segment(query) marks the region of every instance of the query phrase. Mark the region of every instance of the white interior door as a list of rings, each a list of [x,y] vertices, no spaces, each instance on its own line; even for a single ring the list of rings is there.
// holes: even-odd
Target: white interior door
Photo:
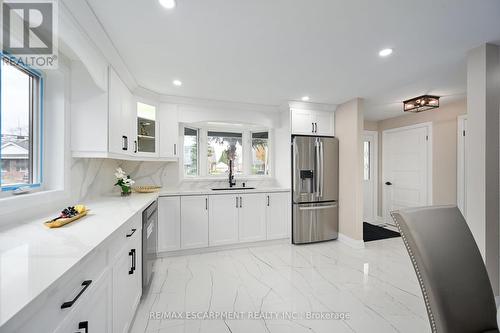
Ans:
[[[389,130],[383,132],[383,178],[384,208],[384,217],[389,220],[391,211],[407,207],[414,207],[430,205],[432,203],[431,192],[431,164],[431,124],[426,123],[417,126],[413,126]]]
[[[365,131],[363,142],[363,189],[364,193],[363,208],[363,221],[371,223],[376,222],[377,212],[377,146],[378,142],[377,138],[378,134],[376,131]]]
[[[466,161],[467,141],[467,116],[459,116],[458,119],[457,162],[457,205],[466,219],[467,214],[466,207],[466,196],[467,190],[466,183],[467,165]]]

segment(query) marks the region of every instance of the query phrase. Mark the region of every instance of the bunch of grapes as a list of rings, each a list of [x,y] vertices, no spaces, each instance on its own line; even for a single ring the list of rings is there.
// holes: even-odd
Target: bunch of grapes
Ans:
[[[65,208],[61,213],[61,218],[70,218],[75,216],[79,214],[77,210],[76,210],[74,206],[72,206]]]

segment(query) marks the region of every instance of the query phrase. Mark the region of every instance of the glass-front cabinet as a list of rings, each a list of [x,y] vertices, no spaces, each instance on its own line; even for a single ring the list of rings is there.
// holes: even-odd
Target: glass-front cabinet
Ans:
[[[158,133],[157,110],[156,106],[140,102],[137,102],[137,119],[136,123],[137,139],[135,143],[134,152],[139,155],[154,156],[158,156]]]

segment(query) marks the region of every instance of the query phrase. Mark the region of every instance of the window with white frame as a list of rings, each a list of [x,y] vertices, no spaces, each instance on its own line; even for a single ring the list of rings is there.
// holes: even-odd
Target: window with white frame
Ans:
[[[230,161],[232,161],[234,174],[238,176],[270,176],[270,151],[269,130],[254,131],[237,129],[218,129],[196,128],[189,126],[184,126],[184,137],[183,172],[184,176],[189,178],[198,177],[226,177],[229,172]]]
[[[222,175],[229,172],[229,161],[233,160],[233,170],[234,174],[243,174],[243,151],[242,132],[228,132],[208,131],[207,136],[207,168],[208,166],[207,174],[212,176],[215,175]]]
[[[252,157],[251,174],[256,175],[269,175],[269,134],[266,130],[266,132],[251,132]]]
[[[183,158],[184,174],[187,176],[198,176],[199,162],[199,134],[198,129],[191,128],[185,127],[184,130],[183,153]]]
[[[12,190],[22,186],[39,186],[41,182],[41,151],[42,89],[43,81],[40,74],[33,70],[17,64],[14,59],[2,54],[0,64],[0,85],[1,89],[0,124],[0,167],[1,171],[0,186],[2,191]]]

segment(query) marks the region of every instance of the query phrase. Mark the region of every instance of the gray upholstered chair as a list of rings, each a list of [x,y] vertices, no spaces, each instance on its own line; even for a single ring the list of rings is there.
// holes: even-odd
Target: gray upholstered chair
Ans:
[[[486,269],[480,253],[470,230],[459,209],[455,206],[435,206],[428,207],[405,209],[393,212],[391,214],[400,231],[403,240],[412,261],[422,292],[430,323],[432,332],[447,333],[498,332],[497,313],[494,296]]]

